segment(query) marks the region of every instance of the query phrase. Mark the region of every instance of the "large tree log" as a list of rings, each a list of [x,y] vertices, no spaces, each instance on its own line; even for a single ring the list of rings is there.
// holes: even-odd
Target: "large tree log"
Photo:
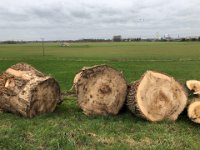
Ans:
[[[54,111],[55,108],[58,103],[61,102],[60,97],[60,89],[59,85],[55,79],[49,76],[46,76],[29,65],[27,64],[16,64],[5,71],[0,77],[0,108],[1,110],[14,113],[19,114],[25,117],[32,118],[32,117],[40,114]]]
[[[78,104],[83,111],[86,115],[116,115],[122,107],[125,101],[126,96],[127,92],[127,85],[126,81],[120,72],[106,65],[98,65],[100,66],[95,66],[88,68],[82,69],[80,74],[74,78],[78,77],[78,79],[76,83],[76,87],[78,100]]]
[[[193,91],[193,95],[194,94],[200,95],[200,81],[194,80],[188,80],[186,83],[187,88],[192,91]]]
[[[187,111],[188,109],[188,116],[190,120],[196,123],[200,124],[200,99],[199,98],[197,99],[192,100],[189,104],[188,107]]]
[[[130,85],[128,94],[127,99],[127,104],[132,113],[136,114],[136,115],[141,117],[150,121],[172,120],[176,120],[181,112],[183,111],[187,103],[187,95],[183,87],[173,78],[167,75],[153,71],[147,71],[141,78],[141,79],[131,84]]]

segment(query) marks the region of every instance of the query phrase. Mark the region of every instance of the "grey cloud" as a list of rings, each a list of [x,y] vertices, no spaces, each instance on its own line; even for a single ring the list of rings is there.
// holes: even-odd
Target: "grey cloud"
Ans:
[[[0,7],[0,35],[1,33],[0,40],[15,39],[34,39],[38,37],[45,36],[46,39],[77,39],[85,37],[102,38],[111,38],[113,34],[121,34],[126,37],[134,37],[139,35],[145,37],[153,37],[157,31],[161,34],[172,33],[175,35],[184,35],[200,34],[200,20],[198,16],[200,13],[200,4],[199,0],[170,0],[166,1],[160,0],[142,0],[144,1],[136,0],[103,0],[99,1],[93,0],[37,0],[33,1],[29,0],[20,0],[16,1],[8,0],[1,0]],[[30,34],[26,34],[28,31]]]
[[[80,19],[90,19],[91,18],[91,14],[89,12],[83,11],[71,11],[71,13],[70,13],[72,17]]]

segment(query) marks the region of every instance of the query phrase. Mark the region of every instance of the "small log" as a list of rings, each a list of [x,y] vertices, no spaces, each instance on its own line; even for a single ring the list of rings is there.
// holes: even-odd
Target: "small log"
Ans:
[[[79,107],[83,110],[84,114],[89,115],[116,115],[122,107],[125,101],[126,96],[127,92],[127,85],[126,81],[121,73],[114,69],[106,65],[101,65],[83,69],[82,69],[81,73],[74,78],[78,78],[79,79],[75,79],[76,88],[77,92],[78,102]]]
[[[27,64],[20,63],[12,66],[3,73],[0,77],[0,109],[4,111],[5,112],[11,112],[17,114],[19,114],[25,117],[31,118],[37,115],[49,112],[53,112],[57,104],[61,102],[60,97],[60,89],[59,85],[55,79],[49,76],[46,76],[42,73],[38,71],[31,66]]]
[[[199,98],[197,99],[192,100],[188,106],[188,110],[187,108],[188,112],[188,116],[190,120],[196,123],[200,124],[200,99]]]
[[[189,90],[193,91],[193,95],[194,94],[200,95],[200,81],[194,80],[188,80],[187,82],[186,80],[186,85]]]
[[[130,84],[129,90],[127,98],[127,103],[128,107],[132,113],[145,119],[153,122],[157,121],[166,120],[171,120],[175,121],[178,117],[179,115],[184,109],[187,103],[187,95],[183,87],[174,78],[164,74],[153,71],[147,71],[141,78],[141,79],[135,82]]]

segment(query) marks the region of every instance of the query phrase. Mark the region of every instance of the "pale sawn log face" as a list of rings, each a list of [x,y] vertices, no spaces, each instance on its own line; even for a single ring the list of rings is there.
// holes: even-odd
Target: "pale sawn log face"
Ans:
[[[132,84],[129,91],[127,104],[130,110],[137,115],[138,115],[150,121],[159,121],[167,119],[168,120],[175,120],[177,119],[179,114],[183,111],[187,103],[187,95],[183,87],[173,78],[164,74],[152,71],[147,71],[142,77],[140,80]]]
[[[194,94],[200,95],[200,81],[196,80],[188,80],[187,82],[186,80],[186,85],[189,90],[193,91],[193,95]]]
[[[56,80],[48,76],[46,76],[40,72],[35,69],[31,66],[27,64],[18,64],[11,67],[4,72],[0,77],[0,108],[4,111],[12,112],[18,114],[22,115],[22,116],[31,118],[34,116],[44,113],[48,112],[52,112],[60,101],[60,89],[59,85]]]
[[[110,67],[106,65],[99,65],[101,66],[96,66],[83,70],[79,79],[78,78],[77,86],[77,90],[78,104],[83,111],[86,115],[116,115],[122,107],[125,101],[127,90],[127,84],[121,73]]]
[[[196,123],[200,124],[200,99],[196,99],[198,100],[193,100],[188,106],[188,116],[190,119],[192,121]]]
[[[35,87],[31,89],[31,97],[30,110],[28,113],[28,115],[31,117],[40,114],[51,112],[53,112],[57,104],[60,100],[60,90],[59,86],[55,80],[56,79],[50,78],[46,78],[39,82]]]

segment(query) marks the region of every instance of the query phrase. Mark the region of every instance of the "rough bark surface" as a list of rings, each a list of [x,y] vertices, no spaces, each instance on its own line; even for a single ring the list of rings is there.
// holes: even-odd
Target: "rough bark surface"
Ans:
[[[82,70],[81,74],[78,79],[76,84],[77,88],[77,90],[78,104],[83,111],[86,115],[116,115],[122,107],[125,101],[126,96],[127,92],[127,85],[126,81],[122,75],[121,73],[110,67],[106,65],[99,65]]]
[[[0,108],[2,111],[16,113],[14,114],[19,114],[25,117],[31,118],[37,115],[45,113],[54,111],[55,108],[57,104],[61,102],[60,97],[60,89],[59,85],[55,79],[49,76],[46,76],[42,73],[38,71],[31,66],[27,64],[20,63],[10,67],[0,76]]]
[[[72,92],[77,92],[77,84],[79,81],[79,80],[81,77],[83,71],[90,68],[91,67],[83,67],[83,68],[78,71],[78,72],[75,76],[73,81],[73,85],[70,90]]]
[[[150,121],[172,120],[174,120],[173,121],[177,119],[179,115],[184,109],[187,103],[187,95],[184,89],[179,82],[177,82],[174,78],[164,74],[153,71],[147,71],[141,78],[141,79],[135,82],[130,84],[130,87],[128,92],[127,101],[128,108],[136,115],[141,117]]]
[[[188,116],[190,120],[196,123],[200,124],[200,98],[196,98],[198,99],[194,99],[193,102],[192,100],[188,106],[188,110],[187,108],[188,112]]]

